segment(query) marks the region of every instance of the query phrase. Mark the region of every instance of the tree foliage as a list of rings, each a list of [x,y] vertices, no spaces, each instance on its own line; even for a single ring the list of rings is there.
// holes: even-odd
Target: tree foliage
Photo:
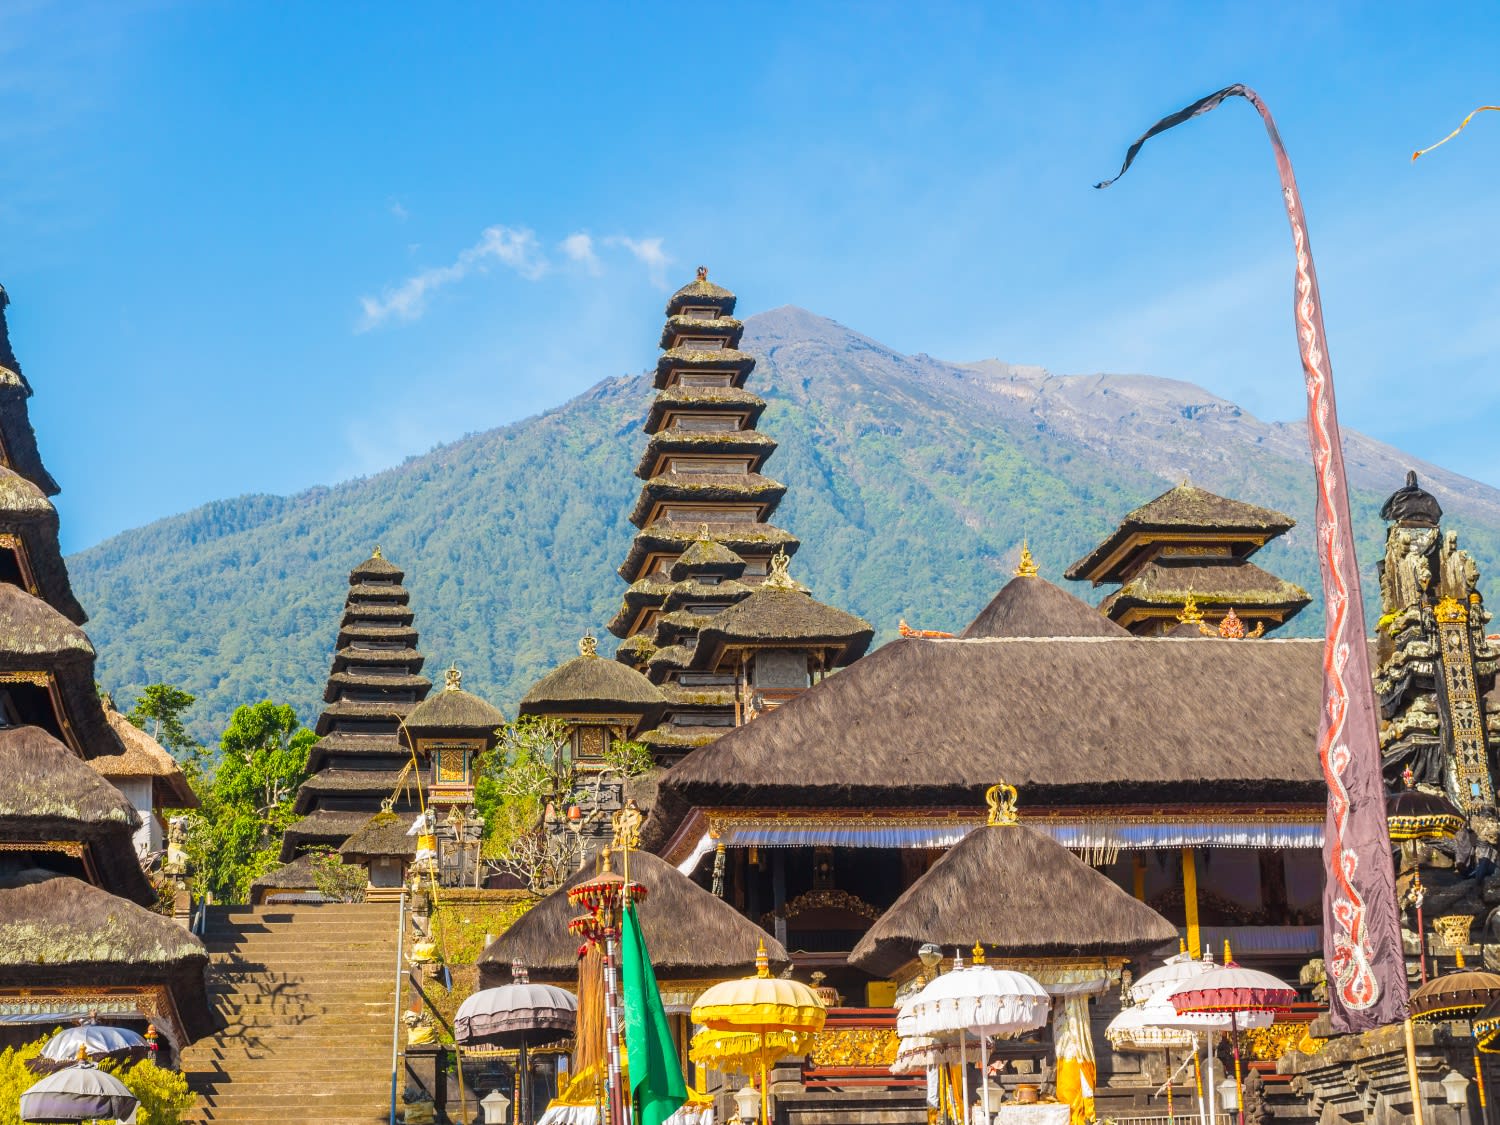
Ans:
[[[106,1065],[105,1069],[119,1078],[140,1102],[134,1121],[139,1125],[179,1125],[183,1117],[196,1103],[196,1096],[189,1089],[186,1079],[179,1073],[159,1066],[150,1059],[130,1064]],[[0,1051],[0,1125],[22,1125],[19,1115],[19,1097],[38,1080],[38,1076],[26,1067],[26,1061],[39,1055],[49,1036],[44,1036],[26,1045]]]
[[[188,847],[199,891],[210,890],[219,901],[244,902],[253,880],[277,866],[282,831],[298,817],[292,811],[296,789],[306,777],[309,750],[317,738],[312,731],[302,727],[292,707],[266,700],[237,708],[221,737],[218,764],[200,788],[201,811],[193,818]]]
[[[196,701],[196,696],[168,683],[157,683],[146,686],[126,716],[132,724],[148,733],[177,759],[189,781],[196,790],[205,771],[209,768],[207,749],[188,731],[186,715]]]

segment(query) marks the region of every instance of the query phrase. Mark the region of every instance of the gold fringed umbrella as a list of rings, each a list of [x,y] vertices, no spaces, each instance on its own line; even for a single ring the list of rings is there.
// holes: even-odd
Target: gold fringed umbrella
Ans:
[[[771,1032],[764,1035],[750,1031],[726,1031],[704,1028],[692,1036],[688,1053],[691,1061],[725,1073],[758,1074],[762,1065],[769,1067],[785,1055],[805,1053],[812,1044],[813,1033],[795,1032]]]
[[[751,1033],[760,1038],[760,1078],[763,1122],[770,1123],[766,1055],[768,1037],[777,1033],[798,1033],[810,1035],[822,1029],[827,1016],[824,1004],[808,986],[794,980],[771,977],[764,942],[757,952],[757,976],[723,982],[706,989],[692,1008],[691,1020],[713,1031]]]

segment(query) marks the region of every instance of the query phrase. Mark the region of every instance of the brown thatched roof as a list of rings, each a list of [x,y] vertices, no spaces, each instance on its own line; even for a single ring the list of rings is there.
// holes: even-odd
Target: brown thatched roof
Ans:
[[[322,737],[332,732],[337,720],[388,721],[393,731],[397,728],[401,720],[418,706],[413,702],[397,702],[393,701],[367,702],[341,699],[328,705],[320,714],[315,730]]]
[[[280,859],[288,862],[294,859],[298,852],[312,846],[321,845],[336,847],[364,825],[371,814],[367,811],[319,809],[293,823],[283,832]]]
[[[381,555],[378,548],[370,558],[355,566],[351,572],[349,582],[351,587],[368,581],[401,583],[404,579],[404,572]]]
[[[381,765],[397,768],[410,758],[410,753],[400,742],[398,729],[393,723],[389,733],[377,734],[334,732],[319,739],[310,750],[308,770],[316,773],[332,760],[346,755],[366,760],[385,759]]]
[[[1096,549],[1070,566],[1065,575],[1069,579],[1090,580],[1096,584],[1121,580],[1120,568],[1128,559],[1110,561],[1111,557],[1135,535],[1148,531],[1169,532],[1211,531],[1255,537],[1263,542],[1281,535],[1295,525],[1295,521],[1283,513],[1219,496],[1185,483],[1171,489],[1127,514],[1113,532]],[[1254,553],[1256,544],[1243,547],[1244,554]]]
[[[175,759],[150,734],[131,723],[128,718],[117,710],[110,696],[103,699],[105,719],[120,741],[121,749],[119,753],[96,755],[87,762],[100,775],[107,778],[151,778],[153,806],[162,809],[196,809],[202,805]]]
[[[697,575],[720,575],[726,578],[737,579],[741,577],[745,568],[745,561],[733,551],[714,539],[699,535],[672,564],[671,577],[676,583]]]
[[[638,527],[646,526],[657,505],[665,502],[680,501],[749,504],[757,505],[756,518],[763,520],[768,518],[786,492],[786,485],[757,473],[685,473],[667,472],[652,477],[646,484],[629,516],[630,521]]]
[[[1202,565],[1158,562],[1146,564],[1101,604],[1100,611],[1115,617],[1133,606],[1170,606],[1179,608],[1192,596],[1200,606],[1232,607],[1243,616],[1245,611],[1272,609],[1283,611],[1289,616],[1309,604],[1312,598],[1303,588],[1279,578],[1248,561]]]
[[[346,860],[363,861],[378,857],[393,857],[413,858],[416,853],[416,837],[408,834],[411,823],[411,817],[403,817],[393,812],[382,811],[371,817],[362,827],[340,846],[339,851]]]
[[[0,661],[8,668],[19,662],[37,665],[40,657],[46,667],[51,661],[92,662],[95,652],[86,634],[44,600],[8,583],[0,583]]]
[[[649,555],[656,553],[681,553],[699,539],[703,524],[660,519],[636,534],[626,560],[618,572],[632,582]],[[727,523],[709,523],[712,537],[739,556],[759,554],[768,555],[779,549],[791,556],[801,543],[794,535],[772,524],[760,522]]]
[[[458,679],[450,669],[449,678],[443,690],[429,696],[406,716],[405,730],[409,736],[419,737],[455,732],[492,733],[505,723],[504,715],[496,707],[460,687]]]
[[[756,430],[693,432],[678,430],[667,430],[652,434],[636,467],[636,475],[644,479],[653,476],[660,457],[672,454],[734,453],[749,458],[748,471],[757,471],[777,448],[777,441],[768,435]]]
[[[0,839],[8,842],[79,841],[87,844],[100,879],[109,890],[147,904],[155,897],[141,869],[131,837],[141,820],[122,793],[45,730],[34,725],[0,729],[0,802]]]
[[[758,943],[764,941],[772,962],[787,962],[786,950],[761,928],[654,854],[632,851],[629,858],[629,878],[647,887],[648,896],[638,907],[641,926],[658,979],[677,978],[697,979],[734,977],[754,969]],[[566,887],[542,899],[487,948],[479,960],[481,982],[484,987],[508,978],[511,962],[518,960],[526,964],[533,980],[558,981],[576,976],[578,939],[567,931],[567,922],[581,911],[568,901]],[[587,881],[597,873],[592,866],[569,881],[568,888]],[[618,856],[614,868],[620,872]]]
[[[351,586],[348,592],[346,606],[353,606],[373,603],[378,604],[392,603],[404,605],[410,601],[409,592],[401,585],[391,582],[361,582]]]
[[[1039,576],[1019,576],[1011,579],[960,635],[963,639],[1017,637],[1057,637],[1126,636],[1126,630],[1107,618],[1098,610]]]
[[[599,712],[649,716],[660,710],[665,701],[659,689],[640,673],[614,660],[603,658],[592,652],[568,661],[537,682],[523,697],[518,710],[519,715],[545,715]]]
[[[49,496],[55,495],[61,490],[41,462],[33,429],[30,423],[26,403],[33,393],[9,342],[5,313],[9,300],[4,288],[0,286],[0,446],[11,468],[35,483]]]
[[[644,429],[649,433],[660,429],[667,413],[691,409],[694,413],[723,411],[747,417],[743,427],[752,430],[766,407],[765,400],[751,392],[739,387],[694,387],[674,386],[659,391],[649,406]]]
[[[285,863],[253,881],[250,887],[250,899],[252,903],[259,902],[266,891],[285,890],[297,890],[314,891],[316,886],[313,869],[313,855],[303,854],[290,862]]]
[[[189,1036],[207,1034],[211,1025],[205,991],[206,951],[198,939],[179,923],[74,878],[33,869],[0,878],[0,986],[81,985],[163,983],[170,987]]]
[[[797,646],[819,645],[838,650],[831,663],[842,665],[857,659],[864,653],[874,635],[873,627],[861,618],[818,601],[802,590],[771,587],[768,583],[758,588],[748,597],[713,616],[700,632],[693,663],[702,667],[714,667],[725,648],[736,645],[761,645],[782,641]]]
[[[975,829],[937,861],[870,928],[851,953],[851,963],[878,976],[888,975],[914,959],[923,942],[966,949],[979,941],[995,957],[1139,955],[1178,939],[1176,928],[1149,906],[1129,896],[1109,879],[1043,833],[1022,825],[1000,825]]]
[[[61,553],[58,540],[58,523],[55,511],[51,511],[49,506],[49,512],[42,518],[25,520],[0,518],[0,531],[12,533],[20,540],[17,548],[18,560],[29,572],[38,594],[73,623],[81,625],[87,621],[87,616],[73,592],[66,564]],[[36,487],[27,482],[26,488]]]
[[[378,807],[380,802],[395,793],[402,779],[401,767],[382,769],[358,768],[344,768],[335,765],[323,768],[312,774],[297,790],[293,811],[300,813],[310,813],[323,797],[336,797],[346,804],[349,797],[367,797],[369,807]]]
[[[1200,641],[1123,637],[1117,638],[944,640],[899,638],[790,701],[688,756],[663,776],[660,810],[759,804],[768,807],[974,805],[994,778],[1003,777],[1028,793],[1028,806],[1096,803],[1105,784],[1112,802],[1190,803],[1232,800],[1323,802],[1326,794],[1315,748],[1321,694],[1321,640]],[[670,831],[676,822],[652,825],[652,831]]]
[[[675,292],[668,301],[666,312],[669,317],[679,315],[685,307],[715,307],[721,316],[731,316],[734,310],[736,298],[733,292],[708,280],[706,269],[700,269],[698,277]]]
[[[728,347],[737,347],[743,333],[743,323],[725,314],[710,318],[680,315],[669,312],[660,338],[659,347],[664,350],[668,349],[679,335],[693,337],[726,339]]]
[[[414,692],[424,696],[431,687],[431,682],[423,676],[407,672],[398,664],[388,669],[366,665],[360,665],[347,670],[332,672],[325,687],[324,700],[329,703],[339,700],[347,689],[384,691],[389,692]]]

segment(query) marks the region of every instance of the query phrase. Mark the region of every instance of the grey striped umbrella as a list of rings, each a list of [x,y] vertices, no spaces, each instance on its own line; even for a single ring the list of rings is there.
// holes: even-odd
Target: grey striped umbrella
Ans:
[[[97,1119],[132,1119],[139,1101],[121,1081],[90,1063],[83,1062],[46,1076],[22,1094],[19,1100],[21,1121],[29,1123],[71,1123]]]

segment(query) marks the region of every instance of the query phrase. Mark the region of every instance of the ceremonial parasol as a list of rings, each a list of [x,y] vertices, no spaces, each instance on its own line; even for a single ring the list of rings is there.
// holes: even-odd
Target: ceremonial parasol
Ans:
[[[1500,974],[1464,969],[1460,953],[1458,971],[1433,978],[1411,993],[1409,1001],[1411,1019],[1429,1022],[1473,1017],[1478,1014],[1491,1015],[1487,1009],[1500,1002]],[[1483,1020],[1476,1020],[1472,1026],[1475,1042],[1476,1081],[1481,1107],[1485,1104],[1485,1088],[1478,1052],[1493,1046],[1495,1032],[1487,1026],[1485,1032],[1480,1031]]]
[[[69,1065],[80,1057],[80,1047],[84,1056],[94,1061],[110,1057],[142,1059],[149,1053],[149,1046],[146,1039],[132,1030],[103,1024],[87,1023],[58,1031],[44,1046],[38,1057],[29,1061],[28,1066],[37,1073],[46,1073]]]
[[[520,1088],[517,1121],[526,1125],[530,1106],[528,1047],[562,1038],[572,1033],[576,1023],[577,1000],[570,993],[551,985],[531,983],[525,979],[525,969],[519,965],[514,968],[517,978],[513,984],[477,991],[461,1004],[454,1020],[454,1040],[460,1046],[492,1045],[519,1049]]]
[[[1205,1013],[1227,1015],[1230,1021],[1231,1043],[1234,1056],[1239,1125],[1245,1125],[1241,1064],[1237,1034],[1245,1019],[1258,1016],[1269,1021],[1277,1014],[1289,1011],[1296,997],[1295,989],[1270,974],[1240,966],[1233,961],[1226,940],[1225,965],[1187,980],[1169,995],[1172,1005],[1180,1015]]]
[[[910,1003],[912,1031],[925,1035],[972,1031],[981,1037],[983,1056],[982,1070],[985,1112],[990,1110],[988,1059],[988,1038],[995,1035],[1011,1035],[1035,1029],[1047,1023],[1052,999],[1040,983],[1023,973],[985,966],[983,947],[975,944],[973,964],[964,968],[957,957],[954,969],[927,984]]]
[[[821,1030],[826,1019],[826,1007],[808,986],[794,980],[771,977],[763,942],[757,954],[757,975],[711,986],[698,999],[691,1011],[691,1020],[712,1030],[754,1033],[763,1038],[778,1032],[811,1034]],[[767,1071],[763,1047],[760,1074],[763,1123],[770,1123]]]
[[[135,1095],[118,1079],[84,1059],[83,1053],[86,1048],[80,1045],[77,1063],[48,1075],[20,1095],[19,1103],[20,1120],[29,1123],[70,1123],[101,1119],[126,1119],[134,1115],[139,1103]]]
[[[688,1055],[692,1061],[722,1072],[752,1076],[758,1074],[762,1065],[769,1067],[786,1054],[805,1054],[815,1037],[812,1032],[779,1031],[762,1034],[750,1031],[724,1031],[705,1028],[692,1035]]]

